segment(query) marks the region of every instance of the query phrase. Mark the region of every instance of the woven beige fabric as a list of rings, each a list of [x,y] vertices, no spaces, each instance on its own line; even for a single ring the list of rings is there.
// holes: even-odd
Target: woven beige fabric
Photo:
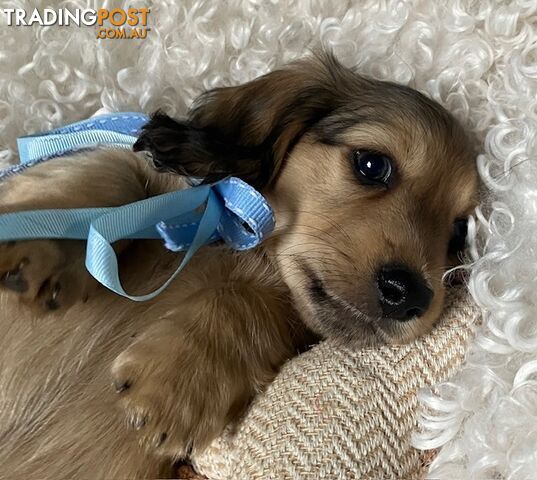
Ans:
[[[452,289],[448,297],[445,314],[434,332],[409,345],[362,350],[353,352],[336,348],[329,342],[325,342],[287,364],[266,392],[258,397],[234,435],[226,435],[195,461],[195,468],[212,480],[273,479],[326,479],[385,478],[410,479],[423,477],[426,460],[431,457],[430,453],[417,451],[410,446],[410,436],[416,425],[417,389],[440,382],[453,374],[461,365],[479,313],[462,289]]]

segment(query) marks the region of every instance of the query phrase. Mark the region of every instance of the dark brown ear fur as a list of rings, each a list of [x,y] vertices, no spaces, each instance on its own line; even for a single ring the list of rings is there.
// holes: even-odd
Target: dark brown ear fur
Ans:
[[[355,91],[358,77],[343,67],[328,53],[317,57],[296,62],[282,69],[270,73],[242,86],[215,89],[200,96],[186,121],[176,121],[157,111],[145,127],[134,147],[135,151],[146,150],[150,152],[157,167],[184,175],[204,178],[208,183],[230,175],[239,177],[259,188],[267,184],[275,176],[285,157],[301,135],[321,119],[344,103],[347,91]]]
[[[258,146],[246,146],[235,143],[233,139],[224,137],[219,130],[211,127],[197,128],[188,121],[176,121],[159,111],[152,115],[151,119],[144,127],[142,133],[134,145],[134,151],[147,151],[151,152],[155,166],[158,170],[174,172],[185,176],[202,178],[206,183],[216,181],[230,175],[238,176],[246,181],[255,183],[260,175],[260,170],[265,165],[270,165],[269,152]]]

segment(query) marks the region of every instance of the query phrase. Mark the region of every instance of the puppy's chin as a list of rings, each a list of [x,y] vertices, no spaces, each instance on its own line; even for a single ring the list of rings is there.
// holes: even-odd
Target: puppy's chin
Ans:
[[[317,277],[308,275],[308,280],[291,289],[299,314],[306,325],[319,336],[335,341],[346,347],[361,348],[407,343],[430,331],[440,315],[442,308],[442,299],[437,303],[422,317],[403,321],[383,317],[376,313],[368,312],[366,307],[362,308],[335,293]]]

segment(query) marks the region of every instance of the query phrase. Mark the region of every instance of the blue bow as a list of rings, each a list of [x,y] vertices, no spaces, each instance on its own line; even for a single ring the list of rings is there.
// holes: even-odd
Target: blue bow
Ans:
[[[182,270],[201,246],[221,239],[236,251],[256,247],[274,227],[273,211],[260,193],[238,178],[228,178],[211,185],[202,185],[153,197],[119,207],[76,209],[35,210],[0,215],[0,241],[46,238],[87,240],[86,265],[89,272],[102,284],[118,294],[135,301],[149,300],[164,290]],[[0,181],[25,170],[38,163],[79,150],[100,147],[131,149],[141,128],[148,120],[147,116],[134,113],[121,113],[96,117],[42,134],[19,138],[18,142],[21,164],[0,172]],[[120,284],[117,258],[111,244],[119,239],[151,239],[162,238],[167,248],[173,251],[186,251],[185,255],[177,269],[163,285],[153,292],[139,296],[128,295]]]

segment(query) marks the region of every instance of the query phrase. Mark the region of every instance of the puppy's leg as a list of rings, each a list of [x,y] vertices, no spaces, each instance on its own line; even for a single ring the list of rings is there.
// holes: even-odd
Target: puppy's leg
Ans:
[[[181,283],[167,291],[157,306],[162,310],[167,304],[168,310],[148,312],[149,316],[162,315],[160,321],[152,325],[131,344],[113,363],[112,374],[120,405],[126,412],[128,425],[138,431],[142,444],[162,455],[178,458],[203,449],[219,434],[230,421],[235,420],[243,413],[252,397],[271,381],[284,361],[296,354],[295,344],[297,331],[290,328],[292,312],[285,291],[278,283],[275,275],[266,268],[252,269],[252,264],[259,260],[249,253],[243,269],[236,269],[233,276],[230,255],[228,251],[222,255],[209,254],[210,261],[198,257]],[[181,299],[180,307],[170,311],[174,296],[180,295],[188,290],[186,300]]]
[[[52,160],[33,167],[23,173],[0,183],[0,213],[37,209],[56,208],[72,208],[114,206],[142,199],[149,195],[148,190],[157,184],[157,177],[140,157],[130,152],[102,150]],[[96,284],[87,272],[84,265],[85,242],[64,240],[59,241],[39,240],[14,242],[0,244],[0,287],[11,292],[23,302],[36,306],[42,311],[68,307],[78,300],[85,299],[90,291]],[[120,250],[126,243],[119,241],[116,250]]]

